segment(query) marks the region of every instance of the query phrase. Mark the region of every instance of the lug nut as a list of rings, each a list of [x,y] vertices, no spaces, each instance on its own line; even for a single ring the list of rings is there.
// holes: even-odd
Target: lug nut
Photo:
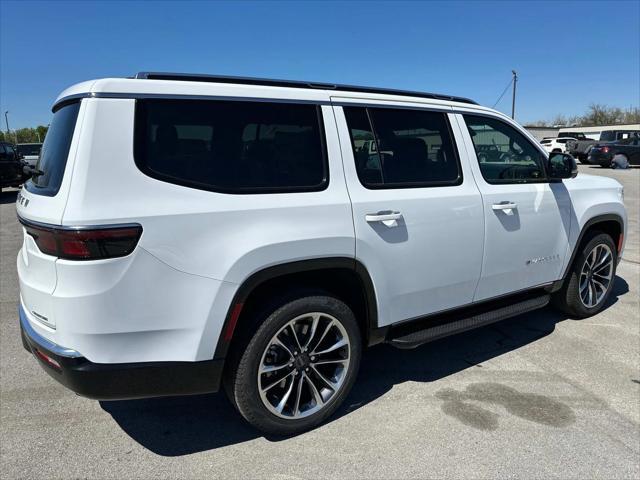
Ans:
[[[306,366],[305,371],[309,371],[309,367],[307,367]]]
[[[316,359],[315,355],[314,357],[313,355],[311,358],[311,361],[315,361]]]
[[[294,351],[294,356],[297,356],[298,354],[298,352],[296,351]]]

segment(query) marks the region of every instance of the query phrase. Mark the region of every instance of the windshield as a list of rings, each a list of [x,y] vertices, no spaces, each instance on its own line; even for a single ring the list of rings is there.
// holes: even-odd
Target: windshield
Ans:
[[[18,144],[17,149],[20,154],[24,156],[38,156],[40,153],[43,144]]]
[[[61,185],[80,105],[79,101],[60,108],[55,112],[44,142],[39,159],[36,166],[36,171],[31,179],[25,186],[30,192],[50,196],[56,195]]]

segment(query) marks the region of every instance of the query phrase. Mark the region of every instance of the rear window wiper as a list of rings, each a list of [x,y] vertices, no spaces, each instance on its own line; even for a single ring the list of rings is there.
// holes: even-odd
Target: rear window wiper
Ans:
[[[35,168],[31,175],[33,179],[33,177],[41,176],[45,174],[42,170],[36,169]]]

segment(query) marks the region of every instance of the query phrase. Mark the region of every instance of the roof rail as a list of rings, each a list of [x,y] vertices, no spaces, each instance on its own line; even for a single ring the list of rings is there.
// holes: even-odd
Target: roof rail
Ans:
[[[412,91],[383,88],[324,83],[260,78],[198,74],[173,73],[155,72],[138,72],[134,78],[139,79],[162,80],[170,80],[200,82],[244,84],[315,89],[362,92],[419,97],[426,98],[459,102],[461,103],[476,104],[478,103],[467,98],[449,95]]]

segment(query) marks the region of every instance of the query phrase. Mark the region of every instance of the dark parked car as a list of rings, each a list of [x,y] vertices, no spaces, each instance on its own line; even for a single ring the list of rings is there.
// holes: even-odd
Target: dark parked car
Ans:
[[[604,167],[609,167],[616,156],[625,157],[629,164],[634,165],[640,165],[640,136],[634,136],[626,139],[613,142],[601,143],[592,147],[589,153],[588,160],[590,164],[598,164]]]
[[[32,173],[35,169],[37,162],[39,158],[42,147],[42,143],[25,143],[21,144],[17,144],[16,148],[18,152],[22,158],[25,165],[24,169],[25,173]]]
[[[582,163],[586,163],[588,154],[592,146],[597,143],[597,141],[589,138],[582,132],[560,132],[557,137],[570,137],[572,138],[566,142],[566,151],[576,158]]]
[[[2,188],[9,187],[18,187],[24,180],[23,165],[20,156],[16,150],[15,146],[7,142],[0,142],[0,182]]]
[[[636,130],[624,130],[606,130],[601,132],[598,140],[593,140],[589,138],[582,132],[560,132],[558,137],[573,137],[573,139],[567,142],[567,152],[579,159],[581,163],[589,163],[588,156],[593,146],[601,144],[604,142],[616,142],[636,136],[640,133]]]

